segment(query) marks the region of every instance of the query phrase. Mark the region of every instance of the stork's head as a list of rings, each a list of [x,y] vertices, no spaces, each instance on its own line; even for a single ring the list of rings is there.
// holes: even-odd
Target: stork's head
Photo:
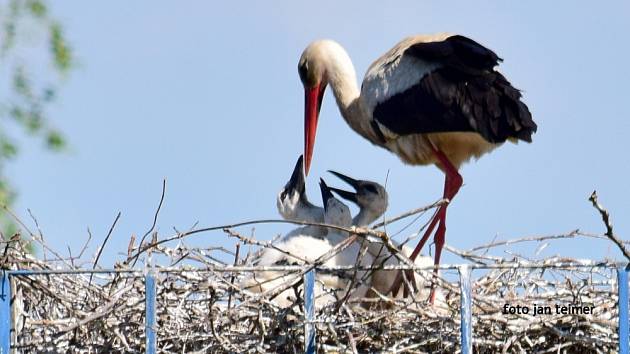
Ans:
[[[298,65],[299,75],[305,91],[304,147],[305,167],[305,172],[307,175],[310,168],[314,145],[319,114],[325,89],[330,82],[334,83],[337,76],[342,74],[354,76],[354,71],[350,60],[345,50],[337,42],[330,40],[319,40],[311,43],[303,52]]]
[[[388,195],[384,187],[378,183],[365,180],[357,180],[337,172],[333,171],[327,171],[346,182],[355,189],[356,193],[351,192],[331,187],[330,190],[336,193],[341,197],[358,205],[362,209],[368,209],[376,215],[382,215],[387,210],[388,204]]]
[[[295,214],[298,208],[297,207],[300,202],[304,203],[308,203],[305,192],[305,178],[303,172],[303,157],[301,154],[296,163],[291,176],[289,180],[279,193],[277,199],[277,207],[280,214],[286,219],[295,219]]]
[[[320,178],[320,186],[324,208],[324,222],[331,225],[336,225],[346,227],[352,226],[352,218],[349,207],[339,200],[335,198],[331,192],[331,188],[327,186],[324,180]]]

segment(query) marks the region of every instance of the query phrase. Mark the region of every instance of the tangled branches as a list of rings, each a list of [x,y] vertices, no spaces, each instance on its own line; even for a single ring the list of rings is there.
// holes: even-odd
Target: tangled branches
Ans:
[[[151,229],[152,241],[136,245],[131,238],[126,259],[114,266],[116,273],[104,272],[94,261],[81,265],[76,256],[67,258],[46,245],[53,258],[41,259],[33,257],[16,237],[0,243],[0,265],[2,269],[43,271],[37,274],[12,276],[12,347],[21,352],[140,352],[145,346],[145,296],[143,270],[132,266],[139,260],[146,262],[148,252],[158,264],[157,313],[158,349],[162,352],[204,352],[223,353],[246,352],[301,352],[304,344],[304,320],[302,274],[315,267],[318,272],[357,272],[356,266],[329,269],[316,262],[298,266],[256,267],[256,254],[243,254],[241,245],[247,244],[263,249],[277,246],[237,232],[239,224],[192,230],[161,238]],[[556,257],[534,260],[521,256],[495,254],[494,249],[519,242],[545,242],[586,237],[610,238],[606,235],[588,234],[575,230],[561,235],[540,236],[495,242],[465,251],[449,246],[445,248],[478,268],[473,271],[473,343],[475,351],[481,353],[551,353],[562,352],[603,353],[616,351],[618,315],[614,263]],[[384,294],[365,299],[338,297],[338,301],[318,307],[314,323],[317,330],[317,345],[320,352],[367,352],[371,351],[452,353],[459,350],[459,311],[460,301],[457,280],[449,271],[454,266],[444,265],[443,277],[438,284],[445,294],[445,305],[439,311],[428,305],[425,298],[392,298]],[[191,235],[221,229],[239,245],[237,253],[220,246],[198,248],[185,245],[185,238]],[[261,271],[273,271],[292,280],[267,293],[254,293],[240,286],[244,280]],[[411,264],[385,232],[372,229],[342,229],[357,239],[381,242],[399,258],[399,264],[390,268],[409,268]],[[505,313],[506,306],[537,307],[573,306],[592,309],[592,313]],[[273,298],[281,291],[294,292],[294,304],[280,307]],[[417,275],[431,282],[430,270],[416,269]],[[43,238],[25,228],[33,239],[44,245]],[[442,201],[418,211],[430,210]],[[623,249],[626,243],[620,241],[617,245]],[[376,267],[362,267],[373,272]]]

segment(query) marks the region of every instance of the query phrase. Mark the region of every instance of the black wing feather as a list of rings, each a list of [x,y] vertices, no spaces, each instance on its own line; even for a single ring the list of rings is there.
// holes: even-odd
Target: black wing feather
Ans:
[[[409,47],[404,54],[420,58],[425,61],[440,61],[441,67],[423,77],[417,84],[377,105],[373,113],[374,119],[392,131],[400,135],[441,132],[477,132],[490,142],[499,143],[509,138],[514,138],[531,142],[531,136],[537,128],[526,105],[522,102],[520,91],[513,87],[505,77],[493,68],[502,60],[495,53],[472,40],[462,36],[452,36],[440,42],[420,43]]]

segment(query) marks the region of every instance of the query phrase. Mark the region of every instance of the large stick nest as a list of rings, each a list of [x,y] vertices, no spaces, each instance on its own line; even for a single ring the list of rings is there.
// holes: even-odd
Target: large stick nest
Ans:
[[[280,289],[262,295],[241,289],[239,284],[252,274],[256,254],[241,255],[221,247],[194,248],[186,246],[184,237],[208,228],[175,234],[176,244],[168,247],[152,230],[153,240],[136,246],[131,238],[127,260],[115,265],[122,273],[22,275],[11,276],[13,323],[11,347],[23,352],[143,352],[145,345],[145,286],[141,264],[158,263],[157,322],[158,352],[200,352],[223,353],[262,352],[294,353],[304,351],[305,316],[302,295],[302,273],[318,264],[308,264],[301,268],[289,267],[279,273],[292,280],[282,284]],[[615,264],[556,257],[534,260],[517,255],[497,251],[508,244],[527,241],[545,244],[551,240],[585,237],[611,238],[607,235],[596,235],[573,231],[565,234],[496,242],[465,251],[446,246],[448,250],[472,263],[496,268],[474,270],[472,279],[474,351],[480,353],[612,353],[618,350],[618,314]],[[437,312],[423,297],[402,299],[383,296],[362,301],[345,297],[317,308],[315,319],[318,352],[416,352],[451,353],[460,351],[460,299],[457,272],[445,270],[437,283],[446,297],[446,308]],[[0,268],[14,270],[91,269],[98,259],[82,264],[74,257],[63,257],[44,244],[41,235],[24,230],[47,251],[48,257],[41,259],[33,257],[17,236],[0,244]],[[282,308],[275,303],[273,296],[285,288],[295,292],[295,304]],[[261,242],[226,227],[227,236],[235,237],[243,244],[271,247],[272,243]],[[593,314],[556,314],[555,305],[592,308]],[[353,229],[353,234],[360,238],[372,236],[388,242],[387,234],[363,229]],[[530,314],[504,314],[505,304],[530,307]],[[552,307],[552,314],[531,315],[534,305]],[[417,270],[418,276],[431,280],[430,272]],[[336,272],[355,272],[347,269]]]

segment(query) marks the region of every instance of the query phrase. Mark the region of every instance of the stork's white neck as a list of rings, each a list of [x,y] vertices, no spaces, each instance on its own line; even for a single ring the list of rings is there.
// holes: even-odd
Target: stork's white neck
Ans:
[[[327,52],[325,56],[325,71],[326,79],[332,90],[340,109],[343,115],[348,110],[355,100],[359,98],[360,92],[357,83],[356,72],[351,60],[345,50],[338,44],[331,41],[329,45],[323,46],[323,50]]]
[[[350,58],[345,50],[337,43],[333,41],[323,41],[321,47],[323,64],[325,68],[325,80],[329,84],[334,95],[341,114],[350,127],[356,132],[371,141],[375,141],[370,123],[370,119],[360,94],[360,90],[357,83],[356,71]]]

